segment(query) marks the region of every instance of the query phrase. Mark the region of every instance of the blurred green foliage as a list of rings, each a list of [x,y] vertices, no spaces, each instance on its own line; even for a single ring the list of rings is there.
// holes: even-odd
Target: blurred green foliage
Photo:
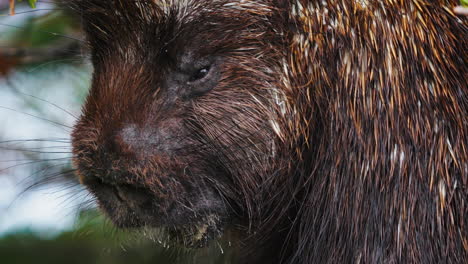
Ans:
[[[222,252],[218,249],[217,253],[213,254],[213,249],[201,250],[202,254],[191,250],[176,248],[165,248],[157,243],[134,234],[116,230],[113,226],[107,222],[99,212],[92,210],[80,213],[76,226],[73,230],[67,231],[53,238],[45,238],[34,232],[26,230],[7,235],[0,239],[0,264],[24,264],[28,263],[42,264],[76,264],[90,263],[103,264],[142,264],[197,263],[210,264],[233,263],[232,252]]]
[[[13,71],[24,70],[29,70],[38,66],[42,68],[62,64],[71,64],[75,65],[83,63],[82,56],[83,52],[86,48],[83,44],[79,20],[72,12],[54,4],[54,1],[47,1],[43,2],[38,2],[38,9],[32,9],[23,4],[21,8],[17,5],[16,9],[17,13],[12,16],[0,16],[0,75],[6,76]]]
[[[76,27],[76,22],[68,13],[58,11],[47,13],[39,17],[32,17],[26,20],[22,26],[22,30],[14,30],[15,34],[10,38],[10,42],[18,47],[28,47],[37,48],[41,46],[49,45],[54,42],[62,40],[67,35],[71,33]]]
[[[28,0],[28,3],[31,8],[35,8],[36,6],[36,4],[37,0]],[[22,0],[19,0],[19,2],[22,2]]]

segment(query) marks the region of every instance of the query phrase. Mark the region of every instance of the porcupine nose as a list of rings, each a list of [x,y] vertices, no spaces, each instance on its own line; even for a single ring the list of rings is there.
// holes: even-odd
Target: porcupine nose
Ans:
[[[115,143],[119,146],[119,152],[123,155],[136,154],[141,157],[149,157],[155,155],[164,155],[162,156],[172,155],[174,151],[178,148],[181,139],[179,119],[172,118],[161,121],[154,125],[140,127],[135,124],[130,124],[125,126],[120,130],[115,139]]]
[[[157,127],[153,124],[149,126],[140,126],[134,123],[129,123],[118,128],[109,128],[101,137],[106,139],[98,148],[98,150],[92,157],[98,165],[98,170],[91,176],[101,179],[99,180],[117,187],[118,193],[128,193],[124,187],[132,185],[144,185],[141,177],[135,177],[135,173],[141,173],[148,164],[154,162],[161,162],[169,159],[175,155],[175,150],[180,145],[174,137],[176,127],[169,125],[177,123],[173,120],[168,120],[157,123],[162,125]],[[128,197],[128,194],[121,197]]]

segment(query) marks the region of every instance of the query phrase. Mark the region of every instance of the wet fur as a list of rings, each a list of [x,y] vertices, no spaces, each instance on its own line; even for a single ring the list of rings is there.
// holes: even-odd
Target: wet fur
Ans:
[[[468,32],[465,18],[457,18],[450,11],[457,1],[262,1],[110,1],[82,0],[74,2],[83,19],[95,68],[92,89],[73,135],[77,167],[84,183],[89,175],[98,175],[105,181],[119,182],[148,189],[158,204],[154,212],[167,214],[166,225],[179,220],[168,211],[173,204],[182,204],[201,214],[199,219],[183,209],[177,211],[193,221],[202,221],[212,214],[219,218],[219,225],[230,226],[244,233],[245,263],[261,260],[285,263],[464,263],[468,258],[468,105],[466,36]],[[184,91],[175,97],[169,89],[186,89],[166,84],[180,53],[220,57],[220,79],[212,90],[201,95]],[[137,223],[135,219],[120,219],[112,204],[105,204],[105,197],[101,197],[103,210],[123,225],[137,226],[151,222],[151,215]],[[147,131],[138,135],[122,133],[130,123]],[[126,146],[120,137],[130,137],[141,143]],[[211,203],[211,207],[199,209],[201,202]]]

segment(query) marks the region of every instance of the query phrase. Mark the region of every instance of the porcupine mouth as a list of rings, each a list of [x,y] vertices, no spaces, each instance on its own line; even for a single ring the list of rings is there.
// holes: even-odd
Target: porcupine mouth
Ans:
[[[178,206],[175,202],[171,204],[166,212],[161,212],[160,205],[169,201],[158,201],[148,188],[134,186],[129,184],[117,184],[104,182],[99,177],[88,177],[82,182],[96,198],[100,208],[113,223],[119,228],[136,230],[141,229],[152,229],[164,236],[164,239],[189,248],[199,248],[208,246],[209,242],[221,236],[223,232],[224,216],[225,212],[224,208],[220,207],[218,202],[213,199],[206,199],[198,201],[193,209],[185,206]]]

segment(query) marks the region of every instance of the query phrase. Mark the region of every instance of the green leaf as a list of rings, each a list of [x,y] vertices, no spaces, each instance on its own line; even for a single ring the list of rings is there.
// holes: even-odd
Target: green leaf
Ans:
[[[36,4],[37,0],[28,0],[28,3],[31,8],[36,8]],[[18,2],[22,2],[22,0],[18,0]]]
[[[36,4],[37,0],[28,0],[28,2],[31,8],[36,8]]]

